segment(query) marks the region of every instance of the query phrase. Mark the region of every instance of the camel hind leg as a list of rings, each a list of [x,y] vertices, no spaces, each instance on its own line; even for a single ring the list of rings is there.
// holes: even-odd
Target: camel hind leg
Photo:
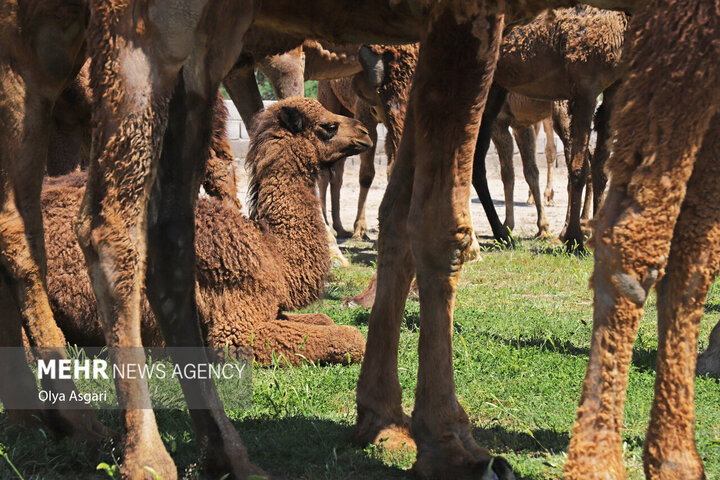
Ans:
[[[691,178],[687,186],[687,193],[674,231],[666,273],[657,285],[659,341],[655,395],[643,454],[646,478],[699,479],[704,478],[702,462],[696,450],[694,439],[694,384],[698,333],[707,293],[720,268],[720,192],[716,189],[720,177],[720,115],[716,115],[710,123],[711,127],[706,134]]]
[[[541,121],[546,138],[545,154],[547,169],[547,176],[546,187],[544,193],[545,204],[549,206],[554,205],[553,170],[557,161],[557,149],[555,144],[555,140],[553,126],[553,120],[551,116]]]
[[[626,475],[622,460],[622,417],[633,343],[648,291],[662,273],[670,254],[678,259],[668,268],[669,280],[663,280],[659,293],[664,295],[675,281],[691,280],[661,301],[661,341],[664,351],[659,357],[656,400],[647,442],[646,467],[650,478],[693,479],[703,478],[691,455],[667,459],[668,476],[652,468],[659,452],[676,454],[672,444],[687,446],[687,403],[669,417],[666,431],[656,429],[665,421],[660,417],[664,402],[675,400],[658,398],[678,374],[667,368],[674,359],[694,364],[693,333],[675,336],[678,329],[693,327],[697,299],[678,299],[689,289],[702,293],[709,271],[698,276],[694,266],[677,268],[678,264],[693,261],[710,262],[711,253],[679,246],[671,254],[671,244],[681,210],[686,218],[680,221],[688,235],[699,235],[699,240],[717,249],[717,212],[693,208],[703,190],[693,186],[688,205],[683,207],[696,156],[720,99],[716,86],[720,80],[718,51],[710,49],[709,55],[687,55],[686,45],[706,45],[708,32],[718,32],[720,27],[714,13],[717,3],[692,1],[693,8],[667,0],[658,0],[634,16],[626,38],[628,47],[624,53],[635,70],[618,91],[618,104],[625,106],[613,120],[614,131],[634,133],[615,136],[614,155],[609,162],[610,188],[596,220],[594,239],[595,251],[593,332],[589,362],[564,473],[568,480],[603,478],[623,479]],[[654,63],[658,58],[677,66],[678,77],[672,82],[657,82],[665,70]],[[716,108],[700,109],[691,115],[677,114],[678,97],[689,105],[708,105]],[[675,362],[684,378],[677,384],[682,390],[691,386],[687,379],[695,373]],[[677,475],[670,464],[677,459],[683,462],[689,471]],[[693,25],[698,17],[712,19],[702,30]],[[670,432],[670,436],[659,441],[669,443],[662,447],[653,438]],[[692,217],[700,214],[712,216],[708,222]],[[672,396],[682,400],[686,394],[675,390]],[[686,350],[685,354],[670,353],[676,347]],[[696,176],[693,182],[705,182]],[[677,28],[665,28],[670,23]]]
[[[65,359],[65,337],[55,322],[50,306],[46,288],[46,262],[44,236],[40,203],[40,195],[48,149],[52,99],[46,97],[43,91],[61,87],[57,85],[44,85],[36,91],[29,91],[25,79],[10,65],[1,65],[0,89],[6,94],[0,96],[0,121],[9,127],[2,134],[6,136],[0,144],[0,270],[5,277],[4,288],[10,290],[31,346],[39,348],[38,354],[47,361]],[[93,412],[79,404],[70,409],[48,411],[49,426],[59,435],[68,435],[85,439],[97,439],[107,431],[97,420]],[[72,380],[44,378],[43,387],[68,397],[77,391]],[[6,321],[10,322],[15,312],[8,312]]]
[[[513,133],[517,144],[520,151],[523,167],[524,176],[532,194],[536,200],[535,202],[538,218],[537,222],[538,230],[537,236],[543,238],[550,237],[549,224],[546,217],[542,199],[540,194],[539,177],[539,172],[536,161],[536,134],[534,126],[524,127],[513,128]]]
[[[422,478],[494,478],[505,480],[514,478],[509,464],[500,457],[494,457],[473,440],[470,422],[456,395],[453,373],[452,334],[454,296],[460,272],[471,243],[470,215],[467,210],[472,176],[472,158],[482,114],[498,55],[503,24],[502,17],[485,17],[488,27],[479,32],[472,21],[458,23],[450,12],[444,11],[422,40],[411,100],[415,108],[415,134],[401,140],[415,143],[415,171],[408,223],[413,257],[416,267],[420,301],[420,323],[418,380],[412,420],[412,431],[418,451],[413,471]],[[440,124],[436,120],[438,112],[444,112],[450,107],[456,113]],[[443,89],[434,88],[441,76],[446,83]],[[464,66],[462,74],[456,70],[457,63]],[[447,56],[448,50],[456,54]]]
[[[505,211],[505,220],[502,227],[506,230],[512,231],[515,227],[514,212],[514,183],[515,179],[514,175],[513,154],[514,147],[512,135],[511,135],[507,124],[500,124],[499,118],[493,126],[492,139],[498,154],[504,191]]]
[[[355,118],[362,122],[368,130],[373,146],[366,151],[360,154],[360,168],[359,175],[360,191],[358,201],[357,213],[354,226],[353,238],[362,238],[366,237],[367,231],[367,223],[365,213],[368,193],[374,179],[375,172],[374,161],[377,142],[377,123],[369,107],[365,105],[362,106],[358,105],[365,102],[359,99],[356,109],[357,110]]]
[[[414,136],[414,109],[411,103],[408,107],[403,136],[391,176],[379,209],[379,224],[377,273],[368,289],[374,299],[370,315],[365,357],[362,363],[356,394],[357,420],[353,433],[354,442],[363,446],[387,438],[391,445],[414,444],[410,434],[410,420],[402,408],[402,392],[398,376],[398,354],[400,330],[406,300],[415,271],[409,244],[407,225],[408,210],[412,193],[412,183],[407,178],[413,178],[415,170],[413,159],[415,146],[404,138]]]
[[[581,218],[583,214],[583,191],[587,182],[589,171],[588,143],[590,135],[592,118],[595,107],[595,96],[586,92],[576,92],[569,103],[569,109],[571,117],[571,122],[570,126],[572,135],[571,152],[571,157],[568,162],[569,198],[569,210],[568,221],[560,237],[561,241],[566,242],[568,249],[584,251],[584,234],[581,228]],[[586,199],[585,205],[590,207]],[[585,194],[589,194],[588,189]]]

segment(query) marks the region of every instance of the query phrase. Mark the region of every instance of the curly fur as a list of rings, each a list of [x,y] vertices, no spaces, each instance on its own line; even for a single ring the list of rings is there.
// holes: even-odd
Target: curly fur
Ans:
[[[86,62],[81,71],[71,84],[63,91],[54,108],[51,127],[46,170],[48,175],[52,177],[67,174],[79,168],[83,170],[87,168],[90,152],[91,110],[92,92],[89,79],[89,62]],[[219,93],[214,106],[211,139],[206,167],[206,174],[203,184],[205,191],[209,195],[240,207],[240,203],[237,197],[236,176],[233,164],[234,160],[226,129],[228,113],[222,97]]]
[[[217,347],[252,345],[255,357],[263,365],[271,362],[273,353],[293,364],[299,364],[302,358],[321,363],[360,362],[364,351],[364,338],[355,328],[334,325],[331,319],[321,314],[281,316],[280,311],[301,308],[318,299],[322,294],[329,266],[329,258],[324,226],[314,189],[314,181],[318,168],[318,151],[307,137],[302,139],[277,126],[276,107],[258,117],[258,134],[253,140],[246,160],[254,199],[250,205],[251,219],[244,217],[235,206],[215,199],[199,199],[196,212],[196,259],[197,303],[206,344]],[[48,290],[57,321],[71,343],[86,345],[103,345],[104,339],[87,270],[72,228],[84,190],[85,173],[75,173],[46,181],[42,199],[48,257]],[[162,345],[162,337],[147,300],[142,298],[142,332],[144,345]],[[305,111],[312,117],[320,106],[309,103]]]

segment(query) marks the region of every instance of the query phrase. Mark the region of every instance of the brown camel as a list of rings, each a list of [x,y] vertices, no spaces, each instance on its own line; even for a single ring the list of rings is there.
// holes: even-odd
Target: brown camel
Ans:
[[[10,305],[19,312],[17,316],[7,316],[0,324],[1,346],[22,346],[21,329],[25,332],[31,346],[43,348],[39,353],[46,361],[64,358],[65,338],[53,319],[44,283],[46,264],[39,199],[49,140],[52,106],[68,81],[74,78],[81,65],[85,25],[88,19],[86,4],[80,1],[49,2],[5,0],[0,3],[0,121],[3,133],[0,142],[0,267],[2,274],[0,297],[4,305]],[[0,358],[0,397],[4,401],[14,398],[24,399],[25,410],[7,411],[12,421],[40,419],[57,434],[92,439],[107,433],[94,414],[78,403],[77,410],[40,410],[36,381],[29,368],[9,370],[11,365],[23,365],[22,358]],[[72,381],[43,378],[43,388],[69,396],[76,390]],[[4,350],[2,355],[13,356]]]
[[[634,12],[627,38],[623,62],[628,74],[619,90],[611,121],[613,154],[607,166],[611,185],[594,223],[592,242],[595,248],[593,336],[588,366],[565,469],[566,479],[625,478],[622,441],[623,409],[634,340],[649,289],[657,284],[659,340],[654,397],[643,455],[645,474],[648,479],[679,480],[698,480],[706,478],[694,440],[694,381],[698,330],[708,289],[720,266],[720,196],[716,187],[720,174],[720,120],[718,116],[720,69],[720,1],[652,0]]]
[[[540,16],[528,24],[514,28],[504,39],[495,79],[498,84],[509,90],[532,98],[550,100],[569,99],[569,112],[571,120],[571,140],[570,157],[566,159],[569,173],[569,219],[560,237],[571,247],[583,248],[583,235],[580,225],[583,188],[587,179],[589,161],[588,146],[597,97],[605,90],[605,101],[611,101],[614,90],[606,91],[621,76],[618,67],[622,50],[624,33],[627,27],[627,19],[624,13],[606,11],[584,6],[555,10]],[[604,155],[594,156],[593,173],[598,172],[594,180],[595,208],[599,205],[605,185],[603,170]],[[602,137],[597,144],[605,143]]]
[[[492,139],[497,151],[501,168],[501,177],[504,185],[506,218],[503,227],[514,230],[514,202],[513,198],[514,182],[513,147],[513,136],[518,145],[523,165],[524,176],[530,188],[529,198],[536,204],[538,215],[538,236],[547,238],[550,234],[540,193],[539,174],[535,157],[537,132],[541,122],[545,129],[546,139],[547,182],[544,196],[547,203],[552,201],[554,193],[552,187],[552,173],[556,160],[556,151],[554,141],[553,124],[562,125],[561,121],[553,122],[552,115],[559,110],[553,108],[553,101],[533,99],[510,92],[504,106],[495,120],[492,131]],[[564,131],[558,130],[558,134],[564,139]],[[509,134],[512,127],[513,134]]]
[[[360,362],[364,349],[364,338],[356,328],[336,325],[323,314],[283,315],[282,310],[303,308],[322,294],[329,266],[325,231],[313,186],[319,167],[338,160],[341,155],[356,153],[370,145],[365,130],[352,120],[330,114],[311,99],[294,98],[276,104],[257,118],[258,129],[246,158],[253,197],[249,221],[232,205],[222,206],[218,200],[199,200],[196,212],[196,237],[197,303],[205,344],[211,347],[252,346],[255,357],[261,364],[269,364],[273,357],[297,366],[303,360],[324,363]],[[99,346],[105,343],[88,275],[71,224],[77,213],[84,189],[84,173],[52,180],[43,192],[43,207],[48,257],[48,292],[55,317],[69,342],[85,346]],[[162,335],[146,300],[142,304],[142,330],[143,346],[163,345]],[[337,133],[329,139],[318,137],[322,124],[338,123]],[[286,120],[298,117],[303,128],[297,132]]]
[[[364,71],[350,78],[346,77],[333,80],[326,80],[318,83],[318,100],[331,111],[338,113],[346,112],[362,122],[368,128],[376,143],[377,134],[376,129],[378,123],[382,122],[388,131],[385,146],[388,165],[388,176],[395,158],[404,120],[410,87],[417,58],[418,45],[413,45],[392,47],[375,45],[361,47],[359,55],[358,65],[363,65]],[[368,192],[374,178],[374,147],[360,156],[360,193],[356,218],[354,225],[353,238],[363,238],[367,231],[365,208]],[[320,190],[322,203],[329,182],[331,189],[332,213],[333,227],[340,236],[344,231],[339,214],[339,196],[342,185],[343,163],[337,163],[328,176],[321,176]]]

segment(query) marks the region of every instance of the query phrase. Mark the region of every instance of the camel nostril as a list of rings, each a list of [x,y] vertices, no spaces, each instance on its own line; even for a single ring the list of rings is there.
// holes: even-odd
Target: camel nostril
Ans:
[[[370,134],[369,133],[368,129],[365,127],[361,125],[357,127],[360,131],[366,135]]]

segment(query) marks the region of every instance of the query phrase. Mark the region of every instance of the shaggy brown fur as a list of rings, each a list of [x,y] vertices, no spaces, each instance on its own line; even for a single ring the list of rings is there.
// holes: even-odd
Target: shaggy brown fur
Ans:
[[[634,341],[649,289],[656,284],[659,334],[655,389],[643,457],[646,479],[697,480],[707,478],[695,447],[694,380],[698,331],[708,290],[720,266],[720,193],[716,185],[720,177],[720,91],[719,0],[653,0],[633,15],[624,53],[624,65],[629,73],[619,90],[611,124],[613,154],[607,166],[611,185],[594,224],[595,267],[592,279],[594,294],[594,317],[590,357],[565,468],[566,479],[625,478],[622,435],[623,410]]]
[[[203,332],[208,346],[251,346],[259,363],[268,364],[274,356],[296,366],[303,359],[311,362],[332,363],[360,362],[364,349],[364,338],[353,327],[335,326],[330,318],[319,314],[293,315],[290,322],[279,312],[303,307],[317,299],[322,292],[328,268],[324,230],[317,230],[317,199],[293,189],[278,193],[271,191],[274,206],[262,208],[271,212],[254,221],[243,218],[238,209],[211,199],[199,200],[196,215],[196,242],[198,282],[197,299]],[[80,248],[71,226],[79,209],[86,178],[84,172],[47,180],[42,199],[48,257],[48,291],[55,318],[69,342],[84,346],[99,346],[105,343],[95,300]],[[142,345],[151,346],[165,345],[147,300],[142,301]],[[308,183],[291,170],[283,169],[281,158],[271,172],[294,177],[274,184],[254,170],[250,181],[263,190],[269,182],[276,190],[293,182]],[[278,246],[284,242],[296,242],[303,250],[301,256],[295,247],[289,259]],[[274,233],[278,225],[288,225],[288,233],[280,236]],[[304,261],[300,264],[289,265],[296,257]],[[258,161],[257,157],[248,159],[249,166]],[[309,168],[303,175],[313,174]]]
[[[52,177],[67,174],[79,168],[86,170],[90,153],[90,144],[91,116],[90,105],[92,98],[92,91],[89,84],[89,62],[86,62],[77,77],[63,92],[53,108],[53,120],[48,151],[47,174]],[[208,155],[205,178],[202,184],[207,194],[237,207],[241,207],[237,194],[237,189],[233,155],[227,136],[226,124],[229,113],[219,92],[214,107],[212,122],[212,135]]]
[[[559,237],[571,247],[583,248],[584,237],[580,225],[582,202],[582,192],[589,171],[589,160],[588,147],[596,97],[619,79],[620,73],[618,67],[622,50],[624,33],[627,27],[627,17],[621,13],[605,11],[585,6],[580,6],[569,9],[557,9],[540,16],[530,24],[514,28],[504,39],[495,79],[498,84],[511,91],[536,99],[555,100],[568,99],[572,137],[571,154],[566,160],[568,165],[570,194],[569,205],[569,219]],[[598,178],[594,182],[595,198],[597,207],[605,187],[603,171],[604,155],[593,156],[593,170]],[[611,97],[611,91],[605,95]]]

